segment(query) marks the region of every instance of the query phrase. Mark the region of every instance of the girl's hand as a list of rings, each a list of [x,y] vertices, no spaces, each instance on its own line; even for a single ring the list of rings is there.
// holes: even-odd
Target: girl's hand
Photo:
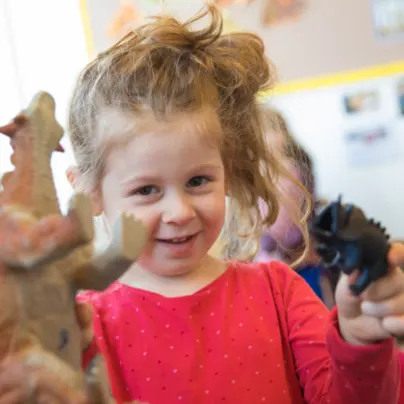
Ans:
[[[0,366],[0,404],[25,404],[29,402],[34,402],[40,404],[87,404],[88,401],[84,391],[81,393],[73,390],[62,382],[56,375],[39,366],[28,366],[16,361],[6,360]],[[78,322],[82,332],[82,349],[85,350],[90,343],[93,337],[92,322],[92,308],[90,304],[83,302],[76,302],[76,314]]]
[[[338,309],[338,314],[339,326],[341,334],[346,341],[355,345],[365,345],[374,343],[391,337],[404,335],[404,272],[397,266],[404,263],[404,245],[400,244],[393,244],[389,252],[388,258],[390,266],[389,273],[370,285],[361,296],[357,297],[352,294],[349,289],[349,284],[354,281],[358,274],[354,274],[350,276],[342,275],[336,290],[336,301]]]
[[[82,393],[75,391],[61,382],[57,375],[42,368],[38,367],[27,366],[15,361],[7,360],[0,367],[0,404],[25,404],[30,402],[40,404],[89,404],[85,392]]]
[[[84,302],[76,302],[76,315],[82,334],[82,340],[81,342],[83,351],[88,347],[91,342],[93,338],[93,328],[92,324],[93,316],[93,312],[91,304]]]

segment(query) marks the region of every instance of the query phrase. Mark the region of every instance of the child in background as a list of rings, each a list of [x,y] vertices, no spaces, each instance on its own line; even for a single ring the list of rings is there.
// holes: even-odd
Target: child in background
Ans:
[[[225,217],[225,196],[229,194],[230,208],[236,205],[243,243],[259,240],[261,227],[271,225],[278,214],[278,191],[273,181],[283,168],[267,149],[256,98],[258,91],[271,84],[273,76],[265,56],[262,40],[254,34],[241,33],[222,35],[222,17],[214,6],[210,7],[185,24],[164,15],[135,30],[90,63],[81,74],[71,101],[69,127],[78,169],[69,172],[69,177],[75,188],[91,193],[96,215],[104,213],[110,223],[121,210],[133,213],[149,227],[150,240],[142,255],[125,276],[104,292],[87,292],[83,298],[92,304],[94,312],[94,336],[84,355],[85,366],[99,349],[106,357],[113,394],[118,402],[142,401],[151,404],[206,403],[359,404],[397,402],[400,376],[399,361],[392,334],[404,330],[400,303],[393,309],[385,303],[404,300],[404,273],[392,267],[389,275],[373,284],[361,298],[351,296],[348,286],[350,279],[342,275],[337,292],[337,308],[330,314],[305,281],[283,263],[247,263],[230,260],[220,261],[207,254],[221,231]],[[6,397],[4,383],[0,383],[2,403],[17,403],[24,385],[20,380],[12,386],[15,395]],[[211,16],[211,22],[204,28],[192,31],[191,24]],[[267,214],[262,218],[257,204],[260,198],[266,205]]]
[[[312,161],[308,154],[294,139],[283,116],[277,111],[264,104],[261,108],[264,126],[269,145],[273,151],[278,153],[288,167],[291,174],[304,185],[310,196],[311,210],[308,217],[308,224],[312,222],[317,204],[314,171]],[[279,214],[274,224],[264,230],[260,242],[260,249],[254,258],[254,262],[267,262],[275,260],[280,260],[292,266],[301,253],[305,244],[302,232],[291,219],[287,207],[281,206]],[[297,271],[309,284],[315,292],[325,303],[330,309],[335,305],[334,296],[335,288],[338,278],[334,273],[328,273],[320,263],[320,259],[315,250],[314,241],[310,240],[307,256],[294,267]],[[299,187],[284,176],[279,182],[279,186],[291,201],[297,202],[297,209],[306,210],[305,195]]]
[[[310,222],[313,216],[316,202],[315,189],[315,182],[311,158],[292,136],[284,119],[281,114],[266,105],[261,105],[261,112],[265,133],[271,152],[277,154],[287,168],[289,173],[307,189],[308,195],[304,193],[300,187],[287,176],[280,177],[277,185],[288,197],[287,204],[280,207],[280,211],[274,224],[264,230],[260,245],[260,249],[255,258],[260,261],[281,260],[291,264],[301,255],[304,244],[304,238],[301,229],[295,224],[290,216],[290,212],[293,207],[304,212],[307,208],[307,196],[309,197],[310,209],[307,220]]]

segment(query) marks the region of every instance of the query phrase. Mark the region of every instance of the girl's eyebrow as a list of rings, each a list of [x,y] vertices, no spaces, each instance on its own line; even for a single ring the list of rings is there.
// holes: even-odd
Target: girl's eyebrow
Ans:
[[[138,175],[140,176],[134,175],[129,177],[122,180],[121,183],[124,186],[131,186],[134,182],[151,183],[155,182],[159,178],[159,174],[150,174],[148,175]],[[213,163],[207,162],[209,163],[203,163],[199,165],[192,166],[189,170],[190,174],[200,171],[209,170],[218,170],[221,168],[220,164],[211,162]]]
[[[134,182],[153,182],[158,178],[157,175],[147,175],[139,176],[133,175],[135,176],[132,176],[122,180],[121,183],[124,186],[128,186],[132,184]]]
[[[221,168],[220,164],[214,163],[202,163],[204,164],[196,165],[193,167],[192,167],[191,171],[196,171],[210,169],[219,169]]]

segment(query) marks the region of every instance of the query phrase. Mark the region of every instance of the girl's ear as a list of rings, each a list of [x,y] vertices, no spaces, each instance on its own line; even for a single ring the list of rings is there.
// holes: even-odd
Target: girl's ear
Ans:
[[[66,176],[68,181],[73,188],[75,192],[83,192],[82,187],[78,184],[82,183],[82,175],[76,167],[69,167],[66,172]],[[91,191],[90,194],[92,204],[93,212],[93,216],[100,216],[103,212],[103,201],[101,189],[102,188],[98,187]]]
[[[66,177],[69,183],[73,188],[76,192],[78,192],[77,185],[79,181],[80,174],[77,168],[75,167],[69,167],[66,171]]]

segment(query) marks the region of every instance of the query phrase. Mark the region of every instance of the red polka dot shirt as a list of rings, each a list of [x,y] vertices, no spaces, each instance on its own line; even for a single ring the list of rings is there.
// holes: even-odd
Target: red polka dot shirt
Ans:
[[[352,346],[343,341],[339,333],[335,310],[330,314],[303,279],[282,263],[231,263],[225,273],[203,289],[189,296],[170,298],[117,283],[102,293],[86,292],[83,297],[91,301],[95,309],[95,339],[83,357],[83,367],[87,364],[96,351],[100,350],[106,358],[113,395],[120,402],[138,400],[151,404],[257,403],[286,404],[346,404],[393,403],[397,401],[400,372],[397,352],[392,339],[367,347]]]

